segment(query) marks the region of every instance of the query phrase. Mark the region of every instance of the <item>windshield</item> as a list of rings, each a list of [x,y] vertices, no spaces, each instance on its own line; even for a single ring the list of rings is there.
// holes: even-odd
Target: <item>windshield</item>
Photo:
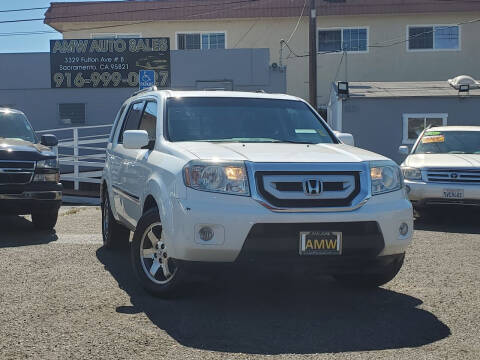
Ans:
[[[416,154],[480,154],[480,131],[426,131],[422,137],[415,151]]]
[[[171,141],[246,142],[258,143],[275,142],[308,143],[314,144],[321,143],[336,143],[336,141],[321,121],[311,110],[307,105],[300,101],[267,99],[236,98],[187,97],[185,98],[171,98],[167,100],[167,137]]]
[[[18,113],[11,112],[7,111],[0,111],[0,138],[15,139],[23,140],[29,142],[36,143],[37,139],[35,134],[25,115]]]

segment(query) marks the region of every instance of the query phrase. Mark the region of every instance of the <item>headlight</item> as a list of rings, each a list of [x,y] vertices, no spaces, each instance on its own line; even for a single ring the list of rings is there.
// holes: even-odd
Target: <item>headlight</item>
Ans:
[[[420,180],[422,179],[422,175],[421,170],[417,168],[407,167],[402,167],[402,172],[405,179],[412,180]]]
[[[246,196],[250,195],[249,187],[246,169],[243,162],[234,162],[222,163],[202,161],[192,161],[183,168],[185,186],[202,191],[215,192],[229,194]]]
[[[55,158],[51,158],[53,159],[49,159],[38,161],[37,162],[37,168],[54,168],[54,169],[58,168],[58,160]]]
[[[33,182],[54,182],[58,183],[60,179],[59,173],[57,172],[53,172],[55,173],[48,173],[42,174],[44,173],[36,174],[35,174]]]
[[[397,165],[392,162],[387,161],[383,162],[374,162],[370,163],[370,171],[372,187],[372,195],[376,195],[389,192],[395,191],[401,189],[403,185],[402,177],[400,169]]]

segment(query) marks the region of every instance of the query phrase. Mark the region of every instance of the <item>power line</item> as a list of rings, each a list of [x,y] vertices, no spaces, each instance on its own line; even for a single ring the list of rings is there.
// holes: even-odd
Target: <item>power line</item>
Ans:
[[[244,40],[244,38],[248,35],[258,22],[261,19],[256,19],[258,20],[254,21],[250,27],[236,43],[233,47],[234,48],[236,48],[240,42]]]
[[[45,10],[49,8],[50,7],[36,7],[32,8],[28,8],[16,9],[4,10],[0,10],[0,13],[19,12],[26,11],[41,10]]]
[[[289,37],[286,41],[286,44],[288,44],[293,37],[296,32],[297,31],[300,24],[302,18],[307,5],[307,0],[305,0],[303,8],[299,17],[296,25],[294,29]]]
[[[338,76],[343,60],[345,56],[346,52],[344,51],[342,54],[341,58],[338,65],[335,76],[333,82],[335,82]]]

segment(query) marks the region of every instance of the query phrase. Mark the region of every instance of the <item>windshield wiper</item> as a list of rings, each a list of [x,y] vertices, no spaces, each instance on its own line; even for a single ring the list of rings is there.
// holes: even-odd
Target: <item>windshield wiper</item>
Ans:
[[[313,145],[318,143],[315,143],[303,141],[285,140],[269,138],[250,138],[252,139],[244,138],[229,138],[225,139],[211,139],[193,140],[196,142],[224,142],[247,143],[280,143],[303,144],[309,144]]]
[[[270,142],[278,143],[282,143],[299,144],[306,144],[315,145],[319,143],[308,142],[306,141],[301,141],[287,140],[273,140]]]

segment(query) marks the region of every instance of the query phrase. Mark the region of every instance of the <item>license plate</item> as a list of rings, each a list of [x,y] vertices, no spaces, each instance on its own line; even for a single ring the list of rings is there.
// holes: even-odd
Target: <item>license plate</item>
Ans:
[[[463,199],[464,197],[464,190],[462,189],[443,189],[443,194],[444,198],[449,199]]]
[[[299,251],[300,255],[341,255],[342,249],[342,232],[316,231],[306,231],[304,232],[300,232],[300,238]]]

